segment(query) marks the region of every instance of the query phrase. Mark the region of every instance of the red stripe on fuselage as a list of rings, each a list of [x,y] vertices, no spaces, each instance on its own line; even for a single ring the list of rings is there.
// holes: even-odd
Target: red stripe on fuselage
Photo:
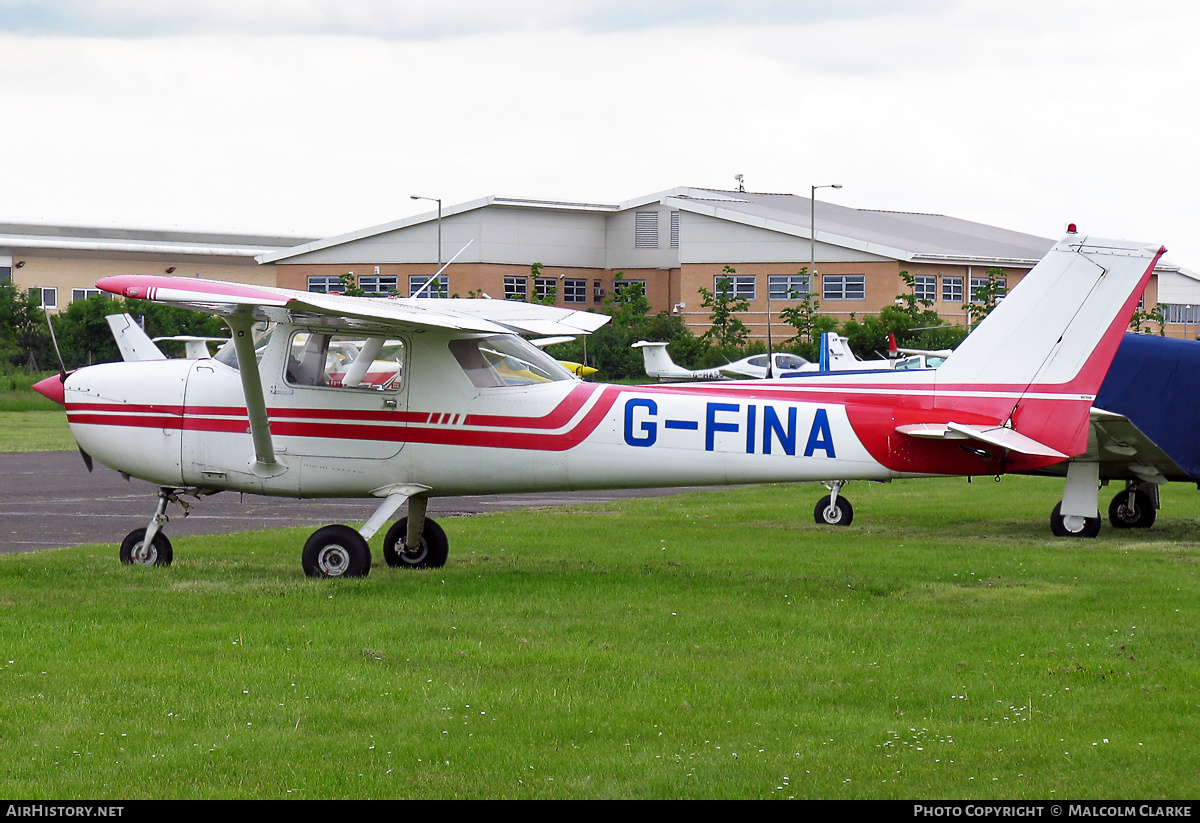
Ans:
[[[272,435],[323,438],[339,438],[388,442],[406,442],[551,451],[560,451],[573,448],[589,436],[612,407],[622,388],[587,386],[581,393],[577,388],[549,414],[539,417],[468,415],[464,425],[522,428],[527,431],[469,430],[428,424],[432,421],[447,424],[458,416],[449,413],[362,411],[318,409],[268,409]],[[245,433],[249,426],[245,408],[229,407],[191,407],[88,403],[68,405],[68,421],[78,424],[234,433]],[[571,430],[551,435],[546,430],[560,427],[570,422],[597,390],[603,391],[601,397]]]

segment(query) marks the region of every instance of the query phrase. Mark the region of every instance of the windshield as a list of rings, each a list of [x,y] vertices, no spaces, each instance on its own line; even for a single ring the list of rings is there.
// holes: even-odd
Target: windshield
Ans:
[[[252,330],[256,358],[260,363],[264,351],[271,338],[275,324],[270,322],[255,323]],[[232,338],[219,349],[214,359],[237,370],[238,366],[234,342]]]
[[[486,337],[451,340],[448,347],[474,386],[481,388],[532,385],[575,378],[552,358],[520,337],[508,333]]]

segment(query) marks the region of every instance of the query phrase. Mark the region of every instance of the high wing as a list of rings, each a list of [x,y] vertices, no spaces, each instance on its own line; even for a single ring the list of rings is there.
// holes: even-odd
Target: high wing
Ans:
[[[607,315],[520,302],[467,299],[368,298],[304,292],[272,287],[249,286],[219,281],[151,275],[119,275],[100,279],[96,287],[119,296],[175,304],[227,317],[242,312],[265,313],[272,309],[281,309],[319,324],[352,326],[358,323],[374,323],[401,329],[445,329],[484,333],[554,334],[573,335],[592,333],[610,319]]]
[[[379,328],[400,331],[439,329],[475,333],[579,334],[592,332],[609,320],[608,316],[546,306],[492,300],[370,298],[302,292],[270,287],[250,286],[210,280],[149,275],[118,275],[97,280],[97,287],[118,296],[176,304],[225,317],[231,329],[255,453],[256,470],[267,475],[279,469],[253,343],[252,324],[261,319],[302,320],[305,324],[335,328]]]

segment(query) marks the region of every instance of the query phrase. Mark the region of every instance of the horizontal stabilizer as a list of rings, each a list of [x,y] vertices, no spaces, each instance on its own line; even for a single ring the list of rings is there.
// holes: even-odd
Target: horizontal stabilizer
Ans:
[[[974,440],[1015,452],[1028,455],[1061,458],[1066,459],[1067,455],[1007,427],[995,426],[965,425],[952,422],[943,424],[918,424],[898,426],[895,431],[914,437],[926,439],[959,440]]]

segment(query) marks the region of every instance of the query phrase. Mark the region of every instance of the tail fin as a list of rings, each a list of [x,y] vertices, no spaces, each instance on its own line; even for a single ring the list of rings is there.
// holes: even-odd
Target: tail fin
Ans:
[[[826,332],[821,335],[821,348],[819,356],[819,364],[821,372],[853,370],[857,359],[847,345],[847,338],[841,337],[835,332]]]
[[[665,378],[678,377],[691,374],[675,364],[666,349],[668,344],[664,342],[656,342],[640,341],[631,345],[632,347],[641,349],[643,355],[645,371],[648,376],[658,378]]]
[[[120,314],[106,315],[107,320],[123,359],[128,362],[150,360],[161,360],[166,359],[164,355],[139,326],[135,323],[130,314]]]
[[[1055,387],[1093,396],[1101,384],[1147,281],[1164,249],[1143,244],[1070,235],[1055,245],[938,369],[938,384],[995,384]]]
[[[1057,243],[936,371],[940,407],[958,408],[955,389],[963,386],[990,393],[998,403],[1004,426],[1062,455],[1075,456],[1086,451],[1091,404],[1102,383],[1142,293],[1164,248],[1070,235]]]

